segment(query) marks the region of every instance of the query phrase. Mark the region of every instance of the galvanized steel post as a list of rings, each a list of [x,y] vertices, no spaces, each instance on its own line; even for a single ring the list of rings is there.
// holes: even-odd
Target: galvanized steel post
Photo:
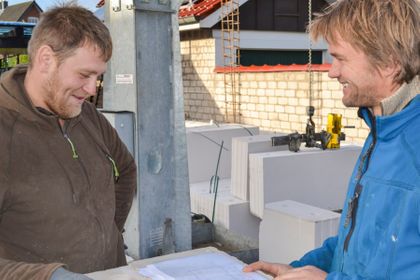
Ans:
[[[184,118],[182,75],[177,12],[179,7],[179,1],[163,0],[135,0],[133,5],[125,7],[123,3],[120,11],[115,12],[108,6],[110,28],[114,42],[128,52],[128,57],[134,56],[132,61],[124,59],[126,53],[117,48],[110,66],[111,94],[105,87],[105,95],[110,93],[113,97],[104,98],[105,109],[119,109],[134,110],[136,122],[136,158],[138,166],[138,188],[137,213],[131,215],[137,223],[138,239],[138,258],[146,258],[176,251],[191,250],[191,224],[186,142]],[[132,9],[131,20],[123,19],[113,22],[111,13],[122,13],[126,9]],[[133,41],[120,41],[121,34],[131,30],[131,26],[124,26],[132,21],[134,28]],[[122,88],[125,81],[130,83],[130,76],[125,74],[133,74],[133,89],[126,93]],[[113,65],[121,66],[118,72],[112,70]],[[130,46],[134,41],[133,50],[127,49],[123,44]],[[128,94],[127,100],[118,98],[119,94],[123,97]],[[124,72],[124,62],[128,69],[133,68]],[[121,85],[117,83],[120,78]]]

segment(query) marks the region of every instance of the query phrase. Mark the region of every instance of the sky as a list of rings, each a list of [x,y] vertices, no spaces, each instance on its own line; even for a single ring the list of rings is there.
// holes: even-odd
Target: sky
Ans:
[[[65,2],[65,0],[35,0],[36,2],[44,11],[52,6],[56,5],[54,4]],[[93,12],[96,11],[96,4],[100,2],[100,0],[78,0],[78,4],[85,7]],[[9,5],[12,5],[24,2],[31,1],[29,0],[9,0]]]

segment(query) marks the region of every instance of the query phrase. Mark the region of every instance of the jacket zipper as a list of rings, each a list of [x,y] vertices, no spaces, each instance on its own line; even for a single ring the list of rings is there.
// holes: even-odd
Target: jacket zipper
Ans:
[[[75,159],[79,159],[79,156],[75,147],[75,146],[67,133],[67,132],[64,131],[63,134],[64,137],[70,145],[72,152],[72,158]],[[78,161],[82,169],[88,184],[89,189],[91,189],[90,181],[89,180],[88,173],[84,165],[83,166],[83,162],[79,160],[80,161]]]
[[[351,226],[346,236],[344,243],[344,251],[347,252],[349,243],[353,233],[356,226],[357,211],[359,204],[359,199],[363,189],[363,187],[360,183],[362,177],[368,169],[369,161],[376,143],[376,125],[375,118],[369,110],[368,115],[371,121],[372,125],[371,134],[372,132],[372,142],[369,147],[365,154],[362,156],[361,161],[359,165],[357,177],[357,182],[356,187],[354,193],[352,197],[348,203],[348,207],[344,227],[347,227],[351,222]]]
[[[69,137],[66,133],[64,133],[64,137],[70,145],[71,146],[72,154],[72,158],[74,159],[78,159],[79,157],[76,150],[74,145],[70,138]]]
[[[113,173],[115,182],[118,182],[120,175],[120,174],[115,161],[110,155],[106,154],[106,156],[111,163],[112,165]]]
[[[60,126],[62,132],[64,137],[70,145],[71,146],[72,154],[72,158],[77,160],[79,163],[87,180],[89,191],[92,189],[90,183],[86,169],[82,162],[83,161],[78,160],[79,159],[79,156],[75,147],[68,134],[67,133],[67,126],[62,127]],[[101,233],[102,245],[102,255],[105,255],[106,249],[106,244],[104,230],[101,222],[97,215],[95,213],[91,213],[96,222]],[[107,156],[109,159],[113,161],[112,158]],[[115,163],[114,161],[113,168]],[[116,170],[116,165],[115,168]]]

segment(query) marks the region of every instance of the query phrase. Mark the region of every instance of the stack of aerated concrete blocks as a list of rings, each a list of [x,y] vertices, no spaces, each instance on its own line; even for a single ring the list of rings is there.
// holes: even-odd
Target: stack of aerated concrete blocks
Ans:
[[[259,134],[259,127],[232,124],[187,127],[187,140],[190,183],[191,207],[192,212],[203,214],[210,218],[214,217],[214,224],[260,244],[260,258],[272,261],[285,260],[284,255],[277,256],[261,250],[275,251],[274,247],[264,246],[264,241],[275,239],[279,246],[283,244],[292,257],[304,250],[309,250],[320,245],[320,239],[335,234],[338,224],[339,214],[331,212],[342,208],[350,176],[361,149],[359,146],[343,145],[340,149],[323,151],[319,149],[302,147],[300,152],[290,152],[287,146],[271,146],[271,137],[285,134]],[[210,184],[216,172],[219,177],[217,196],[214,191],[215,186]],[[293,239],[284,240],[282,232],[296,231]],[[273,207],[273,203],[280,203],[279,207]],[[301,244],[293,247],[293,242]]]

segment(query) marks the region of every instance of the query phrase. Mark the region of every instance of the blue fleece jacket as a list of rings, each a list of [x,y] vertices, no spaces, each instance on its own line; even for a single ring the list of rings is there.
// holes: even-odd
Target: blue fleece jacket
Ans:
[[[398,113],[389,116],[375,117],[364,107],[358,111],[371,129],[349,183],[348,191],[340,222],[338,235],[328,239],[324,242],[323,246],[308,253],[299,260],[290,264],[295,267],[313,265],[329,273],[326,280],[351,279],[399,279],[403,280],[420,279],[420,93],[406,107]]]

